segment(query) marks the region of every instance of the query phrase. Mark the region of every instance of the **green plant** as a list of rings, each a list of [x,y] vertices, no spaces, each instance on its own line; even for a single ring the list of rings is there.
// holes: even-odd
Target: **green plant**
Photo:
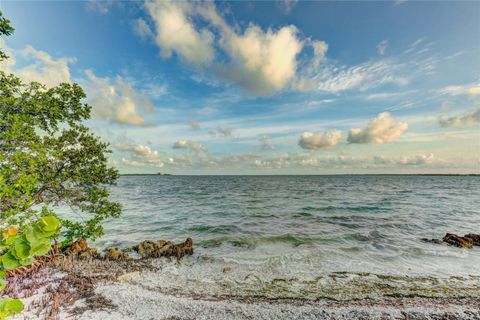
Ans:
[[[5,298],[4,299],[0,299],[0,319],[3,320],[20,312],[23,310],[23,303],[19,300],[17,299]]]
[[[121,204],[109,201],[108,186],[114,184],[119,176],[117,170],[107,165],[108,144],[103,142],[97,137],[82,123],[90,117],[91,106],[83,102],[86,96],[80,85],[65,83],[49,88],[37,82],[23,83],[17,76],[0,71],[0,218],[0,227],[15,225],[22,227],[38,217],[53,214],[52,207],[63,205],[72,209],[76,215],[62,216],[62,235],[67,242],[77,238],[86,238],[95,239],[103,234],[102,222],[106,219],[120,216]],[[13,31],[9,21],[0,14],[0,35],[10,35]],[[8,57],[0,48],[0,61]],[[19,243],[18,250],[20,257],[24,248]]]
[[[6,287],[7,283],[4,279],[6,275],[6,271],[13,270],[20,266],[27,266],[33,264],[36,257],[40,257],[46,255],[51,249],[52,237],[58,234],[60,227],[60,222],[54,215],[48,215],[40,218],[36,221],[27,225],[22,231],[16,226],[10,227],[2,232],[2,239],[0,243],[0,251],[2,254],[0,257],[0,291]],[[0,301],[0,319],[4,319],[17,313],[23,309],[23,304],[19,299],[3,298]]]

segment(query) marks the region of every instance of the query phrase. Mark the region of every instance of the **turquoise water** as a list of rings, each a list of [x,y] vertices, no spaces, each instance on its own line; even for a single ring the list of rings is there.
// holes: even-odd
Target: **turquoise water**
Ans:
[[[146,239],[171,239],[182,242],[188,235],[194,239],[195,254],[179,264],[160,258],[156,263],[162,268],[162,272],[147,274],[134,281],[147,287],[174,293],[211,295],[285,297],[312,299],[324,297],[342,299],[396,295],[444,296],[480,296],[480,246],[470,250],[421,242],[420,238],[441,238],[447,231],[463,235],[470,232],[480,233],[480,177],[438,176],[124,176],[112,190],[112,198],[121,202],[124,208],[122,218],[107,222],[105,236],[97,244],[101,246],[128,246]],[[221,272],[226,267],[231,268],[231,272]]]

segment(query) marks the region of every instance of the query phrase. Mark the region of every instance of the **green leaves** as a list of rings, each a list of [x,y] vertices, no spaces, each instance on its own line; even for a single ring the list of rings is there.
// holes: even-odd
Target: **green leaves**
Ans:
[[[0,319],[3,320],[20,312],[23,310],[23,303],[19,300],[17,299],[5,298],[0,300]]]
[[[108,201],[109,194],[108,185],[114,184],[118,178],[118,171],[107,166],[109,145],[93,134],[82,122],[89,119],[92,107],[84,102],[86,96],[80,85],[64,83],[52,88],[48,88],[38,83],[22,83],[20,79],[0,71],[0,216],[9,224],[17,224],[22,226],[35,217],[46,216],[38,208],[43,207],[42,211],[50,211],[52,206],[66,204],[84,216],[80,219],[63,225],[64,236],[68,238],[78,237],[95,239],[103,233],[102,223],[108,218],[118,217],[121,211],[120,204]],[[52,221],[44,221],[42,232],[45,237],[57,228]]]
[[[60,221],[54,216],[46,216],[39,219],[38,224],[42,229],[43,231],[48,232],[55,232],[58,228],[60,224]]]
[[[15,269],[20,266],[20,262],[18,260],[11,252],[12,251],[9,251],[0,257],[0,261],[2,264],[4,270],[11,270]]]
[[[0,258],[1,266],[6,270],[11,270],[16,268],[21,265],[31,265],[34,261],[34,257],[46,255],[51,249],[51,237],[58,232],[60,225],[60,221],[53,214],[39,219],[34,223],[27,225],[24,231],[11,231],[11,228],[2,233],[4,238],[1,244],[3,247],[8,249]]]

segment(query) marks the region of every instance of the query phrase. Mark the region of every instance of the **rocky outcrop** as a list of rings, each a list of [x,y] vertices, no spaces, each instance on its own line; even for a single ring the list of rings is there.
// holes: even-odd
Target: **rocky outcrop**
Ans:
[[[463,237],[468,238],[472,240],[474,245],[476,246],[480,246],[480,234],[468,234]]]
[[[149,240],[144,241],[133,247],[136,252],[144,258],[156,258],[164,256],[165,257],[169,257],[173,256],[179,259],[186,255],[191,255],[193,252],[193,242],[191,238],[187,238],[185,242],[178,244],[174,244],[170,241],[160,240],[156,242]]]
[[[130,260],[130,257],[127,251],[122,251],[116,247],[113,247],[108,249],[107,250],[105,254],[105,259],[110,260],[116,261],[118,260],[125,261]]]
[[[445,242],[452,245],[463,248],[472,248],[474,243],[472,239],[471,238],[463,237],[453,234],[448,233],[444,236],[443,241]]]
[[[448,233],[441,239],[434,239],[422,238],[421,241],[430,243],[441,244],[445,243],[451,245],[456,246],[462,248],[471,248],[474,246],[480,246],[480,234],[468,234],[462,237],[455,234]]]
[[[76,239],[70,246],[63,250],[66,255],[71,255],[76,256],[82,258],[88,258],[99,257],[99,254],[96,248],[90,248],[86,239]]]
[[[434,239],[422,238],[421,241],[429,243],[441,244],[444,243],[443,240],[439,239]]]
[[[193,252],[193,242],[191,238],[187,238],[185,242],[176,244],[170,241],[162,240],[156,241],[146,240],[131,248],[135,251],[143,258],[175,257],[179,260],[186,255],[191,255]],[[96,248],[90,248],[86,239],[78,239],[69,246],[61,251],[66,255],[82,258],[101,258],[101,257]],[[131,259],[129,252],[131,253],[131,249],[127,249],[121,250],[117,247],[112,247],[105,250],[104,259],[116,261],[126,261]]]

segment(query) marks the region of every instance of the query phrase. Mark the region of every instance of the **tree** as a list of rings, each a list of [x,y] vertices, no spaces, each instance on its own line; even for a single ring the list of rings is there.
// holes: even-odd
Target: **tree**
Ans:
[[[82,122],[90,118],[91,106],[83,102],[87,96],[78,84],[63,83],[51,89],[37,82],[25,83],[14,75],[0,71],[0,230],[12,225],[25,225],[43,216],[55,215],[53,210],[56,206],[63,205],[70,207],[77,216],[61,219],[62,234],[68,242],[78,237],[94,239],[103,234],[102,222],[106,219],[120,216],[121,204],[109,201],[108,185],[114,185],[118,177],[118,171],[107,164],[108,145],[90,132]],[[10,35],[14,30],[0,12],[0,35]],[[7,58],[7,54],[0,49],[0,61]]]

